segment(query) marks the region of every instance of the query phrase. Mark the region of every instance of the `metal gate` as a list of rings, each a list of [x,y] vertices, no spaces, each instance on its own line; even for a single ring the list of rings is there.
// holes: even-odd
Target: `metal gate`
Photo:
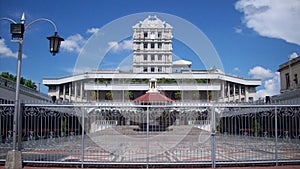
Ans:
[[[187,104],[177,103],[170,105],[134,105],[130,103],[115,103],[76,104],[72,105],[40,104],[26,104],[21,108],[22,112],[19,135],[21,139],[20,146],[24,162],[37,163],[73,164],[90,165],[94,164],[117,165],[150,165],[163,164],[174,165],[203,164],[212,166],[236,163],[265,163],[300,162],[300,126],[299,105],[258,105],[199,104]],[[7,151],[12,150],[12,123],[14,111],[14,106],[10,104],[0,104],[0,133],[1,137],[0,160],[5,161]]]

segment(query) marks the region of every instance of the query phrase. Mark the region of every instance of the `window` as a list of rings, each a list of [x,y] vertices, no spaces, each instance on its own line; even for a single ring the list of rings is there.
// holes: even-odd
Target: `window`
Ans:
[[[67,94],[68,96],[69,92],[69,83],[67,84],[65,84],[65,94]]]
[[[62,95],[63,93],[63,91],[64,85],[60,85],[59,88],[59,94]]]
[[[234,84],[230,83],[229,88],[230,92],[230,96],[232,96],[234,91],[233,90],[233,85]]]
[[[147,67],[144,67],[143,70],[143,72],[148,72],[148,71]]]
[[[158,72],[162,72],[162,67],[158,67]]]
[[[162,33],[160,32],[158,32],[158,38],[161,38]]]
[[[286,88],[287,90],[290,86],[290,78],[289,73],[286,73],[285,76],[286,84]]]
[[[146,32],[144,32],[144,38],[147,38],[148,37],[148,33]]]
[[[77,96],[80,96],[80,87],[81,87],[80,83],[77,83],[76,85],[77,87],[76,88]]]
[[[249,86],[248,89],[249,92],[254,93],[256,92],[256,88],[252,86]]]
[[[151,55],[151,61],[154,61],[155,59],[155,55]]]
[[[238,94],[239,92],[239,88],[240,86],[239,85],[235,85],[235,94]]]
[[[242,86],[241,89],[241,94],[244,95],[245,93],[245,86]]]
[[[154,49],[155,45],[154,43],[151,43],[151,49]]]
[[[136,50],[140,50],[140,43],[136,43]]]
[[[294,81],[295,85],[298,85],[298,78],[296,73],[294,76]]]
[[[250,103],[253,103],[254,99],[253,97],[249,97],[248,100]]]
[[[70,84],[71,88],[70,86],[71,92],[71,96],[74,96],[75,92],[75,85],[71,83]]]
[[[53,91],[51,92],[56,91],[56,86],[54,85],[50,85],[49,87],[49,91]]]
[[[158,49],[161,49],[162,45],[161,43],[158,43]]]
[[[155,72],[155,68],[153,67],[151,67],[151,72]]]
[[[148,48],[148,44],[146,43],[143,44],[145,50],[146,49]]]
[[[161,61],[162,61],[162,55],[158,55],[158,60]]]
[[[149,60],[147,58],[147,55],[143,55],[143,60],[145,61]]]

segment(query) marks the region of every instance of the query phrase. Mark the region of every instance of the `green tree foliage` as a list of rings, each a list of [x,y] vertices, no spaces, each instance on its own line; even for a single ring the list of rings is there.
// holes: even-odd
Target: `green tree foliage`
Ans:
[[[177,92],[175,92],[175,98],[176,100],[180,100],[181,98],[181,92],[179,91]]]
[[[112,92],[110,91],[108,91],[105,96],[106,98],[106,100],[112,100]]]
[[[37,89],[37,85],[33,81],[25,79],[26,78],[22,77],[20,79],[20,84],[27,87],[34,89]],[[0,76],[7,79],[12,81],[15,82],[16,82],[16,76],[13,75],[8,72],[2,72]]]

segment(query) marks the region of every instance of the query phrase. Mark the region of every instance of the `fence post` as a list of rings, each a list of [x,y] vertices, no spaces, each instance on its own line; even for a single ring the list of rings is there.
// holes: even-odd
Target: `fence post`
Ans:
[[[18,139],[17,143],[18,141],[17,150],[20,151],[21,151],[22,147],[22,134],[23,136],[22,130],[23,126],[21,125],[23,125],[23,121],[24,107],[24,103],[19,104],[20,108],[19,106],[18,120],[17,124],[18,132],[17,130],[18,135]]]
[[[212,163],[212,168],[215,168],[216,166],[216,147],[215,147],[216,145],[215,140],[216,142],[215,137],[216,132],[215,134],[216,125],[215,122],[216,124],[215,111],[215,107],[213,104],[211,107],[212,110],[211,115],[211,129],[212,145],[211,155]]]
[[[275,106],[275,154],[276,166],[278,166],[278,121],[277,123],[278,117],[277,106]]]
[[[147,106],[147,120],[146,118],[147,122],[146,121],[147,125],[147,132],[146,145],[146,150],[147,148],[146,152],[147,150],[146,165],[147,169],[149,168],[149,106]]]
[[[82,133],[81,131],[82,137],[82,149],[81,147],[82,151],[82,159],[81,162],[82,160],[81,167],[82,168],[84,168],[84,146],[85,148],[84,142],[84,138],[85,124],[85,112],[83,108],[81,108],[82,116]]]

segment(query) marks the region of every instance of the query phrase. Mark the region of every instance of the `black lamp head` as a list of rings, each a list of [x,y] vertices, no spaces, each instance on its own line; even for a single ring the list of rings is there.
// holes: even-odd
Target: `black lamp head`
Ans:
[[[50,53],[52,53],[54,55],[58,53],[59,52],[60,44],[61,46],[61,41],[64,41],[64,39],[59,36],[58,35],[56,31],[54,35],[54,36],[47,37],[47,38],[50,42]]]
[[[23,39],[23,37],[25,30],[24,24],[20,23],[12,23],[10,27],[10,32],[12,35],[12,39]]]

